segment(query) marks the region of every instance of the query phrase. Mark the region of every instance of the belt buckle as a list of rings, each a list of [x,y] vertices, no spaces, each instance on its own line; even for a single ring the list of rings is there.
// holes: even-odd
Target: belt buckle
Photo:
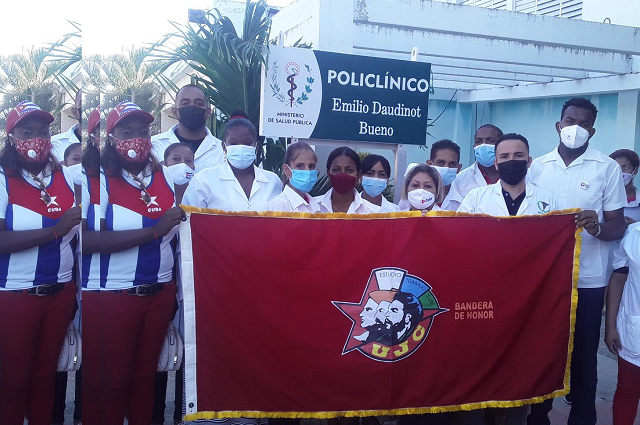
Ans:
[[[47,296],[51,295],[51,285],[41,285],[36,287],[35,295],[38,296]],[[46,292],[45,290],[46,288]],[[41,291],[42,289],[42,293]]]
[[[135,289],[135,295],[138,296],[146,296],[150,295],[151,291],[150,286],[148,285],[140,285],[142,286],[137,286]]]

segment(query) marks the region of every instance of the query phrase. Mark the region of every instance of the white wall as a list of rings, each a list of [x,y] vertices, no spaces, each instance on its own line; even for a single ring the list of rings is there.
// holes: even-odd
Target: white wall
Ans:
[[[276,38],[282,32],[284,45],[288,47],[302,37],[304,42],[312,43],[314,49],[318,49],[319,31],[320,0],[296,0],[280,11],[273,17],[272,22],[271,37]]]
[[[640,27],[640,1],[636,0],[583,0],[582,20],[598,22],[603,22],[605,18],[609,18],[612,24]]]
[[[246,2],[239,0],[212,0],[212,7],[219,10],[222,15],[229,17],[237,31],[238,31],[240,36],[243,29],[243,24]]]

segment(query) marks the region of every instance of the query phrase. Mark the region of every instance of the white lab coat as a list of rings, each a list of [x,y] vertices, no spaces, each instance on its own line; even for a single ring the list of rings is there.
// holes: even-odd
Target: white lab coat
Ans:
[[[195,153],[194,158],[195,171],[197,172],[207,168],[214,167],[224,162],[224,153],[222,147],[222,141],[212,135],[208,128],[205,127],[206,132],[206,136]],[[181,142],[174,133],[179,124],[176,124],[167,131],[152,137],[152,152],[158,161],[163,161],[166,148],[172,144]]]
[[[457,211],[476,214],[486,214],[494,216],[510,216],[503,194],[501,182],[500,181],[492,185],[474,189],[468,193]],[[529,183],[526,183],[525,196],[518,210],[516,215],[534,215],[545,214],[557,209],[557,202],[550,193]]]
[[[399,206],[387,200],[385,196],[382,196],[382,201],[380,206],[378,206],[370,202],[369,203],[375,207],[378,208],[378,213],[383,213],[396,212],[400,211],[400,210]]]
[[[76,128],[78,128],[78,124],[74,124],[70,129],[63,133],[57,134],[59,135],[52,136],[51,141],[52,147],[51,152],[54,156],[59,162],[63,162],[65,150],[72,144],[81,142],[77,137],[75,133]]]
[[[614,253],[613,269],[629,266],[629,273],[624,287],[620,306],[617,317],[616,326],[620,339],[623,348],[619,352],[620,357],[636,366],[640,366],[640,222],[630,226]]]
[[[640,222],[640,192],[636,187],[636,199],[628,204],[624,209],[624,215],[636,221],[636,222]]]
[[[276,174],[254,166],[255,178],[253,182],[250,195],[248,199],[240,184],[228,163],[225,162],[219,166],[205,169],[196,173],[192,179],[183,197],[182,203],[196,207],[232,211],[268,211],[269,202],[282,192],[282,183]]]
[[[304,199],[294,190],[288,185],[286,185],[282,193],[281,193],[269,202],[269,211],[301,212],[306,213],[315,213],[320,212],[320,208],[316,200],[307,194],[308,201]]]
[[[354,200],[351,204],[346,214],[370,214],[379,212],[379,207],[363,199],[358,192],[354,188]],[[315,198],[320,208],[320,212],[325,213],[333,213],[331,198],[333,190],[332,188],[325,194]]]
[[[452,211],[456,211],[464,199],[470,191],[476,188],[488,186],[483,174],[482,174],[476,161],[474,164],[461,171],[456,177],[451,184],[450,190],[442,203],[442,209]]]

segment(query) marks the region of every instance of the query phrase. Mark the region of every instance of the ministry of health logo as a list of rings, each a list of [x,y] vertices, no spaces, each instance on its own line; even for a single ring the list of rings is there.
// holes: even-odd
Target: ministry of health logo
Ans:
[[[302,70],[299,64],[295,62],[288,62],[284,68],[284,73],[286,77],[283,82],[280,80],[278,62],[274,61],[271,67],[273,71],[270,86],[272,92],[272,96],[277,98],[281,102],[292,108],[303,104],[309,100],[309,96],[313,91],[312,87],[315,80],[312,76],[312,70],[309,65],[304,64],[304,75],[302,75]],[[280,83],[281,81],[284,86],[281,90]]]
[[[407,357],[417,350],[426,339],[436,316],[449,310],[441,308],[429,284],[421,278],[408,274],[406,270],[392,267],[373,269],[369,280],[359,303],[347,302],[332,302],[344,315],[352,321],[352,326],[343,350],[343,354],[356,350],[375,361],[394,362]]]

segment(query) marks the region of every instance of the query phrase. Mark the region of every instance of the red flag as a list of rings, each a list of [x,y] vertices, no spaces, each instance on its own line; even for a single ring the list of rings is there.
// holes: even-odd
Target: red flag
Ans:
[[[192,214],[180,233],[182,237],[186,333],[187,419],[230,417],[325,417],[420,413],[488,407],[512,407],[568,393],[572,320],[577,299],[578,247],[573,213],[536,217],[498,218],[458,216],[417,216],[411,213],[389,218],[317,216],[219,215]]]

